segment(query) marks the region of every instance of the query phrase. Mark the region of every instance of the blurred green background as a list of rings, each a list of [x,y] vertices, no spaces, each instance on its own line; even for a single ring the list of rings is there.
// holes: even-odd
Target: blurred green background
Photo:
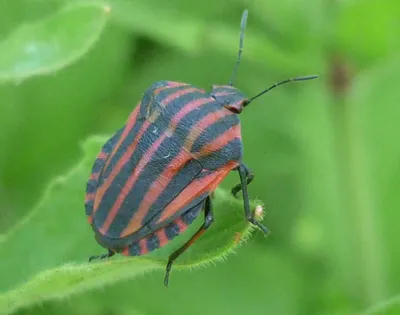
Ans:
[[[242,62],[235,85],[250,97],[278,80],[288,77],[318,73],[320,80],[286,85],[272,91],[249,106],[241,115],[245,160],[257,176],[249,189],[251,196],[261,199],[267,208],[264,223],[273,232],[267,239],[259,232],[224,262],[191,271],[175,272],[171,286],[167,291],[162,284],[162,273],[158,271],[130,281],[125,281],[60,300],[44,302],[17,312],[17,314],[167,314],[361,314],[372,307],[378,307],[376,314],[400,314],[400,251],[398,229],[400,218],[400,146],[399,137],[400,105],[400,3],[396,0],[319,0],[312,2],[304,0],[267,1],[263,0],[111,0],[105,10],[81,9],[78,1],[3,0],[0,4],[0,227],[1,235],[24,218],[41,199],[44,189],[53,178],[64,174],[80,161],[82,154],[80,144],[91,134],[109,135],[122,125],[149,85],[160,79],[186,82],[209,89],[212,83],[222,84],[228,81],[236,59],[240,19],[244,8],[250,9]],[[50,258],[62,246],[69,246],[68,233],[61,244],[51,240],[46,245],[29,238],[18,249],[12,248],[7,239],[0,243],[2,249],[1,265],[12,249],[12,271],[1,267],[0,281],[25,269],[35,270],[35,252],[40,247]],[[90,254],[94,238],[80,239],[80,252]],[[81,208],[63,209],[85,222],[83,200]],[[221,186],[229,188],[239,179],[232,173]],[[56,231],[65,229],[64,222],[56,219],[51,226]],[[68,4],[73,10],[67,14],[58,13]]]

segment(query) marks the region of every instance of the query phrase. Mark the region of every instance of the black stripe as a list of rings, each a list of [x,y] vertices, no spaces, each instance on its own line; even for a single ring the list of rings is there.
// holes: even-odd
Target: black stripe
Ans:
[[[141,102],[142,105],[139,112],[138,118],[147,118],[147,114],[148,108],[153,101],[154,95],[154,93],[156,89],[168,86],[171,83],[168,81],[159,81],[154,83],[146,89],[143,95]]]
[[[114,147],[118,141],[123,129],[119,129],[111,138],[106,141],[101,150],[101,151],[107,155],[111,153]],[[97,173],[101,172],[106,162],[105,159],[96,158],[92,168],[91,174]],[[98,187],[98,180],[89,179],[87,183],[86,190],[86,194],[95,193]],[[91,215],[93,212],[93,208],[94,204],[93,199],[85,203],[85,211],[86,215]]]
[[[136,121],[127,135],[115,153],[111,156],[109,156],[110,161],[107,168],[103,170],[102,175],[99,179],[99,185],[102,185],[106,179],[107,179],[114,168],[115,166],[124,154],[128,148],[129,144],[133,143],[134,139],[136,138],[137,134],[142,126],[143,125],[143,121],[136,120]],[[126,127],[125,125],[124,130]]]
[[[181,151],[181,147],[172,139],[167,137],[152,156],[149,162],[145,167],[127,196],[117,215],[112,223],[108,232],[109,236],[115,237],[119,235],[129,223],[131,219],[137,211],[140,204],[153,182],[157,180],[159,176]],[[182,169],[186,176],[179,182],[174,181],[175,190],[162,201],[165,206],[201,171],[201,165],[194,160],[189,166]],[[109,198],[115,200],[132,172],[127,172],[124,167],[123,171],[116,178],[116,183],[123,183],[121,186],[117,185],[111,185],[105,196],[106,201]],[[158,136],[151,133],[146,133],[147,137],[146,141],[152,144],[158,140]],[[127,163],[126,167],[132,170],[138,165],[133,159]],[[162,212],[163,207],[157,209]],[[103,207],[102,203],[99,208]],[[96,218],[97,220],[97,211]]]
[[[147,141],[147,133],[152,133],[159,136],[167,130],[171,117],[177,113],[184,105],[187,100],[197,96],[200,93],[194,92],[183,96],[169,103],[165,109],[165,112],[157,118],[153,125],[149,127],[139,140],[139,144],[131,159],[138,161],[141,159],[143,152],[146,152],[152,143]],[[102,184],[105,178],[107,178],[112,170],[121,158],[130,144],[132,144],[136,138],[138,133],[142,127],[144,120],[141,120],[136,123],[123,142],[113,157],[109,157],[112,159],[104,173],[104,177],[100,179],[100,185]],[[160,92],[150,105],[150,113],[161,106],[158,104],[166,97],[178,90],[187,89],[188,85],[175,88],[168,88]],[[153,93],[156,88],[161,86],[155,85],[154,89],[149,89],[148,93]],[[145,100],[141,105],[140,111],[147,106]],[[151,95],[146,94],[144,98],[151,99]],[[121,186],[121,182],[115,180],[113,184],[117,183]],[[164,83],[169,81],[160,81]],[[140,144],[141,150],[138,149]]]
[[[118,143],[119,139],[121,136],[124,129],[125,128],[120,128],[120,129],[116,131],[112,137],[106,141],[101,150],[101,152],[106,153],[104,154],[109,155],[112,151],[117,143]],[[109,157],[105,159],[101,159],[97,158],[96,159],[92,168],[92,172],[90,173],[98,173],[104,170],[103,169],[103,168],[106,163],[106,162]]]
[[[232,127],[241,123],[238,116],[234,114],[230,114],[223,117],[219,120],[213,124],[209,126],[204,130],[203,130],[194,143],[191,152],[200,152],[204,146],[208,144],[221,135],[226,131]]]
[[[156,110],[161,111],[162,114],[158,117],[154,123],[158,128],[160,133],[164,132],[168,127],[171,121],[176,114],[185,107],[188,103],[200,98],[204,98],[208,96],[199,90],[189,93],[185,94],[170,102],[169,102],[165,108],[161,106],[161,103],[169,96],[179,90],[185,90],[191,88],[191,86],[185,86],[179,88],[164,90],[159,93],[152,105],[153,109],[151,110]]]
[[[112,238],[102,235],[96,231],[95,236],[98,243],[107,248],[111,248],[117,250],[121,250],[125,247],[128,247],[129,251],[129,255],[134,256],[138,256],[141,250],[140,243],[139,245],[140,240],[147,237],[159,229],[165,228],[165,232],[169,241],[173,239],[182,232],[177,224],[173,221],[177,219],[183,213],[192,212],[188,216],[193,218],[196,213],[198,214],[204,207],[205,197],[206,199],[207,195],[205,195],[198,198],[187,207],[186,207],[181,211],[172,219],[168,223],[164,222],[158,226],[154,224],[149,223],[143,226],[138,232],[128,236],[124,238]],[[210,172],[203,172],[208,174]]]
[[[98,181],[93,179],[89,179],[87,183],[86,194],[88,194],[95,193],[97,189],[97,183]]]
[[[218,102],[223,105],[228,105],[242,102],[244,100],[248,99],[245,95],[240,92],[236,91],[235,93],[230,93],[227,95],[221,95],[219,96],[214,94],[214,90],[210,95]],[[226,91],[217,91],[220,92],[230,92],[225,90]]]
[[[94,200],[90,200],[85,202],[85,212],[87,216],[88,216],[92,215],[93,211],[94,204]]]
[[[139,256],[141,249],[141,248],[138,242],[136,242],[130,245],[129,246],[129,255],[132,256]]]
[[[204,207],[203,203],[202,205],[194,208],[188,211],[181,216],[182,220],[185,224],[189,225],[196,219],[203,208]]]
[[[104,160],[100,159],[96,159],[93,165],[92,169],[92,173],[97,173],[101,172],[103,168],[105,163]]]
[[[169,240],[173,240],[178,234],[179,236],[180,231],[179,226],[175,223],[173,223],[169,225],[165,228],[165,233],[168,239]]]
[[[154,95],[154,91],[149,91],[149,93],[146,93],[144,97],[147,101],[147,106],[142,108],[144,109],[141,111],[141,117],[149,118],[153,113],[155,111],[164,111],[164,105],[162,105],[162,101],[167,97],[173,94],[178,91],[185,90],[191,87],[190,85],[182,85],[184,86],[168,87],[162,90],[156,95]],[[159,86],[162,87],[164,86]]]
[[[150,234],[157,230],[164,228],[168,239],[171,240],[177,235],[181,233],[177,224],[172,222],[188,211],[199,211],[204,208],[204,202],[208,195],[207,193],[198,197],[189,204],[183,207],[178,211],[170,218],[166,221],[156,224],[156,222],[162,213],[163,212],[159,213],[148,222],[144,224],[142,228],[135,233],[124,238],[112,239],[114,246],[125,246],[137,242],[141,239],[146,237]],[[106,241],[111,239],[109,237],[99,235],[99,237],[103,243],[108,242]],[[203,173],[209,174],[209,171]]]
[[[156,214],[152,217],[148,214],[145,218],[142,223],[145,226],[151,226],[153,230],[154,229],[158,229],[160,225],[161,226],[165,224],[168,224],[173,221],[177,218],[181,216],[188,211],[195,208],[199,207],[201,211],[202,207],[203,208],[205,200],[208,195],[208,193],[206,192],[193,200],[189,203],[185,205],[184,203],[178,210],[177,208],[177,210],[174,215],[173,215],[165,221],[157,225],[156,223],[159,219],[163,213],[162,210],[157,212],[155,211],[152,213]],[[161,195],[159,199],[161,199],[163,195]],[[200,176],[201,172],[198,176]]]
[[[102,184],[104,179],[107,178],[114,167],[118,162],[125,152],[128,147],[133,143],[137,136],[137,134],[143,126],[144,118],[146,118],[147,110],[148,106],[153,107],[154,93],[155,90],[162,87],[170,85],[170,81],[158,81],[151,85],[145,92],[140,103],[139,112],[136,121],[116,152],[111,158],[109,165],[103,174],[105,175],[100,180],[100,185]],[[176,88],[168,88],[164,91],[170,91]],[[127,128],[125,126],[123,129]],[[141,139],[138,140],[141,141]]]
[[[235,138],[226,144],[225,146],[218,150],[213,152],[206,156],[199,158],[199,162],[202,164],[205,169],[214,170],[218,169],[224,166],[231,161],[235,161],[239,162],[241,160],[243,153],[243,149],[241,139]]]
[[[237,94],[238,92],[240,93],[236,88],[224,87],[218,87],[214,88],[211,92],[210,95],[215,95],[213,94],[218,93],[225,92],[231,94]]]
[[[144,218],[142,222],[143,226],[154,217],[162,213],[162,210],[186,188],[189,183],[193,180],[201,173],[202,167],[197,160],[192,159],[188,162],[172,179],[168,185],[153,204]]]
[[[215,112],[219,111],[222,107],[220,104],[210,99],[210,101],[202,104],[197,110],[192,111],[183,118],[177,126],[175,134],[176,134],[180,144],[183,146],[185,141],[193,126],[202,119],[209,114]]]
[[[166,108],[165,114],[158,117],[154,124],[151,124],[138,142],[138,144],[129,161],[121,170],[105,193],[97,211],[95,217],[97,224],[101,224],[105,221],[109,211],[118,197],[122,188],[145,153],[151,146],[165,131],[172,117],[181,109],[185,106],[186,102],[194,99],[203,94],[199,92],[195,92],[184,95],[169,103]],[[144,122],[141,121],[135,124],[135,125],[113,157],[108,167],[100,179],[100,185],[103,183],[125,152],[129,144],[133,142]],[[168,155],[171,145],[178,149],[179,145],[175,142],[171,144],[171,140],[165,140],[162,146],[163,148],[156,159],[158,164],[156,168],[149,166],[151,174],[158,175],[167,164],[159,164],[160,157]],[[118,222],[122,220],[124,222],[130,218],[136,210],[136,208],[139,204],[136,197],[135,202],[128,202],[133,207],[128,211],[123,211],[119,216]],[[175,91],[181,89],[187,89],[189,86],[182,86],[184,87],[172,88],[161,91],[156,100],[151,106],[159,106],[157,102],[160,101]],[[140,190],[139,195],[145,192],[150,183],[147,176],[145,187],[138,189],[132,189],[136,191]],[[143,180],[139,180],[135,186],[143,185]],[[176,154],[171,154],[169,159],[173,158]]]
[[[154,234],[150,235],[149,235],[146,240],[147,245],[147,249],[149,253],[150,252],[160,247],[160,242],[158,236]]]
[[[192,223],[197,217],[203,208],[204,206],[204,201],[182,215],[182,221],[188,225]],[[178,225],[174,221],[172,223],[165,227],[164,230],[166,236],[169,241],[173,240],[177,236],[182,233]],[[156,249],[160,248],[160,240],[156,234],[151,234],[145,237],[147,247],[147,253],[154,251]],[[129,250],[129,256],[139,256],[141,249],[139,243],[139,241],[135,241],[135,242],[128,246]]]

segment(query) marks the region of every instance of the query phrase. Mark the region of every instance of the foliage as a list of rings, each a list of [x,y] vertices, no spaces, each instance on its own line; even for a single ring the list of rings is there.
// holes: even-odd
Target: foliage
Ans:
[[[400,250],[397,231],[400,180],[398,132],[399,108],[400,39],[398,35],[400,4],[396,1],[325,1],[285,0],[271,3],[259,0],[245,1],[118,0],[85,2],[60,0],[40,1],[17,0],[0,2],[0,227],[0,313],[35,314],[204,314],[399,314]],[[244,5],[250,10],[242,62],[235,85],[251,97],[278,79],[316,73],[321,74],[318,81],[295,83],[276,89],[250,105],[241,116],[246,162],[257,176],[249,188],[254,207],[261,200],[266,204],[265,224],[273,231],[267,239],[256,231],[250,240],[222,262],[215,260],[234,249],[236,232],[248,238],[249,226],[244,219],[240,203],[226,192],[238,179],[237,174],[231,174],[216,193],[216,223],[181,260],[172,273],[170,287],[166,290],[162,284],[165,258],[172,249],[182,243],[201,221],[168,248],[142,258],[115,258],[108,262],[86,263],[88,256],[101,252],[86,221],[83,206],[84,186],[93,160],[106,136],[121,126],[140,98],[145,88],[155,81],[164,79],[188,82],[207,88],[213,83],[225,83],[231,73],[236,56],[240,18]],[[187,272],[187,268],[212,261],[216,263]]]

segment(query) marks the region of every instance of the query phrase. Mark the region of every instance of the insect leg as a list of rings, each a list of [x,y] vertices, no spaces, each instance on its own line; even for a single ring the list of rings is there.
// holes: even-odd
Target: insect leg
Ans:
[[[242,164],[246,173],[246,182],[248,186],[252,181],[254,179],[254,175],[252,172],[246,165]],[[242,190],[242,183],[239,183],[232,188],[231,192],[235,198],[237,198],[237,194]]]
[[[91,256],[89,259],[89,263],[90,262],[95,259],[103,259],[111,257],[115,255],[115,252],[114,252],[110,250],[109,249],[108,253],[100,255]]]
[[[241,188],[243,195],[244,207],[245,213],[247,220],[261,229],[264,233],[268,233],[268,229],[254,218],[254,215],[250,209],[250,205],[249,200],[247,189],[247,177],[248,171],[246,167],[242,163],[237,169],[239,173],[241,182]]]
[[[203,224],[195,234],[191,237],[189,241],[185,243],[185,244],[170,255],[166,268],[166,271],[164,281],[165,286],[168,286],[169,276],[170,271],[172,267],[173,262],[187,249],[203,234],[212,223],[214,219],[213,214],[213,209],[211,199],[209,195],[206,199],[205,204],[205,217],[204,222]]]

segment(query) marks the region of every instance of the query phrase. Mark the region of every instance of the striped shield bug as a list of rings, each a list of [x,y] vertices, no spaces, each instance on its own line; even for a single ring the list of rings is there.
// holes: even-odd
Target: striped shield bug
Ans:
[[[146,90],[141,100],[122,127],[105,143],[95,161],[87,185],[85,202],[86,214],[95,234],[95,239],[100,245],[109,250],[106,254],[90,257],[90,261],[96,258],[103,259],[118,253],[128,256],[136,256],[143,255],[163,246],[183,232],[203,210],[205,222],[190,239],[180,248],[171,254],[167,264],[164,282],[168,286],[169,273],[174,261],[203,234],[213,221],[213,211],[211,194],[231,170],[238,171],[241,182],[232,189],[232,193],[235,197],[242,190],[245,218],[264,232],[268,232],[267,228],[255,219],[249,205],[247,187],[253,179],[253,175],[242,159],[242,145],[239,115],[243,109],[259,97],[279,85],[294,81],[313,79],[318,76],[305,76],[285,80],[275,84],[249,99],[232,84],[242,57],[244,32],[248,14],[246,9],[242,15],[238,57],[229,83],[225,85],[213,85],[211,93],[187,83],[167,81],[160,81],[153,84]]]

